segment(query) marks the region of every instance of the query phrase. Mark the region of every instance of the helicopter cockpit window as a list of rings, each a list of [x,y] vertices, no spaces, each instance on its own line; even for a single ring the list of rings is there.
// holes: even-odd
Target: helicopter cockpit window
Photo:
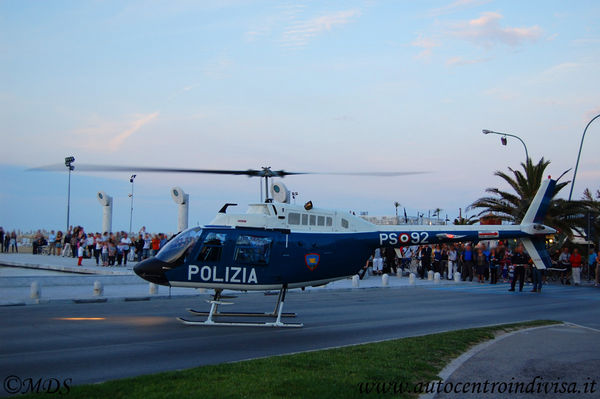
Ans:
[[[261,237],[246,235],[240,235],[237,240],[234,255],[234,261],[238,263],[258,265],[264,265],[269,264],[272,241],[272,239],[267,237]]]
[[[290,212],[288,216],[288,223],[292,225],[299,225],[300,223],[300,214],[298,213]]]
[[[220,261],[222,250],[226,240],[226,233],[216,233],[212,232],[208,233],[204,240],[202,248],[199,253],[198,257],[198,261],[205,262],[216,262]]]
[[[193,228],[182,232],[170,241],[157,253],[156,258],[167,263],[172,263],[183,257],[194,246],[202,232],[202,228]]]

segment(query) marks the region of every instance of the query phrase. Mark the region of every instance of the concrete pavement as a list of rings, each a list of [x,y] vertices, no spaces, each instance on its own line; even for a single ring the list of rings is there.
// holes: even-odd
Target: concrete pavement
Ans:
[[[518,331],[477,346],[451,363],[440,373],[441,383],[434,386],[436,393],[432,395],[424,395],[420,398],[488,398],[492,399],[514,397],[559,398],[570,396],[585,398],[600,398],[600,330],[573,324],[564,324]]]

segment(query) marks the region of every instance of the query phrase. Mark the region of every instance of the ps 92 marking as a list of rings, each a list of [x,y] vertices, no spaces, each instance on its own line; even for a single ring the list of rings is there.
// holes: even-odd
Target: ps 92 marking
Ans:
[[[410,233],[379,233],[380,241],[380,245],[387,244],[391,245],[404,244],[428,244],[429,232],[412,232]]]

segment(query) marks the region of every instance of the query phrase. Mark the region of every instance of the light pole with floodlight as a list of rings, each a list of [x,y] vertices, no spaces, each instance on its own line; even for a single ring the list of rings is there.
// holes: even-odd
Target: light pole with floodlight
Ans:
[[[572,194],[574,186],[577,173],[578,167],[579,162],[583,144],[586,132],[591,123],[596,119],[600,117],[600,114],[590,120],[586,126],[583,133],[579,149],[576,165],[573,178],[571,185],[569,197],[569,201],[571,201]]]
[[[484,134],[495,134],[503,136],[501,139],[501,143],[506,146],[507,145],[507,141],[506,136],[514,137],[515,138],[519,140],[523,144],[526,154],[526,161],[528,161],[529,160],[528,151],[526,146],[524,142],[521,138],[517,136],[512,134],[493,131],[485,129],[483,129],[482,132]]]
[[[131,192],[129,196],[131,200],[130,203],[131,203],[130,210],[130,217],[129,230],[129,234],[131,234],[132,230],[132,222],[133,206],[134,186],[134,180],[136,176],[136,174],[132,174],[130,178],[131,188]]]
[[[68,169],[68,192],[67,213],[67,222],[66,231],[68,231],[70,222],[70,193],[71,177],[71,173],[74,169],[74,166],[72,165],[75,160],[76,159],[72,156],[65,158],[65,165]]]

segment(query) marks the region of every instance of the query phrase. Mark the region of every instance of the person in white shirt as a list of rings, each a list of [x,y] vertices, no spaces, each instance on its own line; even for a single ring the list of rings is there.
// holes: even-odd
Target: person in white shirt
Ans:
[[[449,248],[448,255],[448,280],[452,280],[453,276],[456,272],[457,268],[457,252],[454,244]]]
[[[381,255],[381,249],[377,248],[375,251],[373,259],[373,273],[377,275],[382,274],[383,266],[383,259]]]
[[[130,247],[132,243],[130,238],[129,238],[127,233],[123,233],[120,242],[120,248],[122,252],[123,258],[124,266],[127,266],[128,255],[130,250]]]

